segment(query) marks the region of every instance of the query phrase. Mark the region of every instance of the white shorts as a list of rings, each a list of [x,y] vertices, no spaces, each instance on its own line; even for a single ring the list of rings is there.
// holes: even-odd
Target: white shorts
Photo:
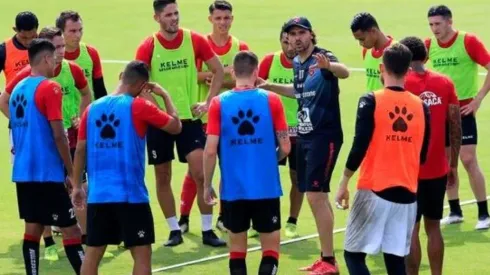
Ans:
[[[392,202],[385,200],[378,196],[370,190],[358,190],[355,196],[349,216],[346,230],[345,245],[345,250],[351,252],[360,252],[373,255],[381,252],[398,256],[403,257],[409,254],[411,241],[412,232],[415,224],[417,207],[416,202],[409,204],[401,204]]]
[[[11,152],[11,162],[13,165],[15,157],[13,143],[13,139],[11,130],[9,128],[9,141]]]

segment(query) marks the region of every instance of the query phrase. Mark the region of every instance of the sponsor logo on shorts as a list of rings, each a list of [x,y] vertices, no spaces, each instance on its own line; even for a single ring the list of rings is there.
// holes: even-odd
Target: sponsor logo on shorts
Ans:
[[[277,216],[273,216],[272,218],[272,222],[273,224],[277,224],[278,220],[278,217]]]
[[[52,217],[53,221],[57,221],[59,216],[57,215],[59,214],[52,214]]]
[[[140,230],[140,232],[139,230],[137,234],[139,238],[144,238],[145,234],[145,231],[144,230]]]

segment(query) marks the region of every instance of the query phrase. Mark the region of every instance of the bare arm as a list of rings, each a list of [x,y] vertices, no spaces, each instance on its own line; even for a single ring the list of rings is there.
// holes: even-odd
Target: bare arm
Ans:
[[[277,151],[277,157],[278,161],[282,160],[283,159],[289,155],[291,149],[291,145],[288,133],[288,131],[280,130],[282,131],[276,131],[276,137],[279,144],[279,147]]]
[[[76,148],[74,160],[73,183],[73,187],[76,188],[82,188],[82,180],[81,182],[83,170],[86,164],[86,140],[79,140]]]
[[[490,90],[490,63],[485,66],[486,70],[487,68],[487,73],[483,85],[479,91],[475,99],[479,101],[479,102],[483,101],[483,100]]]
[[[204,150],[203,160],[204,170],[204,189],[209,189],[212,185],[212,180],[213,178],[217,160],[217,153],[219,141],[219,136],[213,135],[208,135],[206,143]]]
[[[73,177],[73,169],[68,142],[64,129],[62,120],[54,120],[49,122],[50,124],[54,138],[56,146],[65,166],[69,178]]]
[[[291,98],[296,98],[294,94],[295,89],[293,84],[289,84],[285,85],[283,84],[279,84],[269,83],[262,80],[263,81],[258,87],[275,93],[284,96]]]
[[[207,80],[213,77],[213,73],[211,72],[198,72],[198,83],[206,83]]]
[[[330,67],[329,69],[337,78],[341,79],[345,79],[349,77],[349,72],[348,68],[344,64],[335,62],[331,62],[333,63],[330,63]]]
[[[451,151],[450,160],[450,167],[454,168],[458,167],[459,158],[459,154],[462,141],[462,135],[461,120],[460,109],[459,105],[455,104],[450,104],[448,111],[449,112],[448,117],[449,122],[450,140]]]
[[[91,102],[91,96],[92,92],[88,84],[85,88],[79,90],[79,91],[81,95],[80,110],[80,114],[82,114]]]
[[[9,110],[9,104],[10,94],[4,91],[0,96],[0,111],[4,114],[7,119],[10,119]]]
[[[182,125],[175,107],[168,93],[159,85],[155,83],[148,83],[147,86],[152,92],[163,99],[165,107],[166,113],[171,117],[169,122],[161,129],[171,134],[180,134],[182,127]]]
[[[219,94],[219,92],[222,86],[224,78],[224,70],[223,66],[217,56],[215,56],[209,60],[205,62],[208,67],[212,73],[213,77],[212,78],[208,95],[206,102],[209,107],[212,98]]]

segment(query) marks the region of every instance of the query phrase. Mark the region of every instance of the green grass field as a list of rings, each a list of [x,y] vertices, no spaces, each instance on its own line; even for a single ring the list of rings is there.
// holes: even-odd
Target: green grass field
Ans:
[[[351,34],[349,26],[352,16],[359,11],[368,11],[373,13],[384,31],[398,39],[408,35],[429,36],[430,32],[426,17],[428,7],[436,2],[418,0],[410,1],[394,0],[390,1],[374,0],[364,1],[346,0],[342,1],[322,0],[263,0],[257,1],[233,0],[235,18],[232,33],[249,44],[250,48],[260,56],[279,49],[278,39],[280,27],[285,20],[296,15],[305,15],[310,19],[319,39],[319,45],[333,51],[341,61],[351,68],[362,67],[361,50]],[[41,26],[52,25],[60,10],[71,9],[79,11],[84,19],[85,41],[98,49],[103,60],[129,60],[133,58],[138,44],[147,36],[158,29],[158,25],[153,21],[151,1],[121,0],[87,0],[83,1],[65,0],[21,0],[2,5],[0,12],[0,37],[6,38],[12,35],[11,29],[16,13],[22,10],[30,10],[38,14]],[[24,274],[24,268],[21,247],[23,224],[19,219],[14,185],[10,182],[11,168],[8,142],[7,119],[0,119],[0,175],[3,183],[0,192],[0,274]],[[472,204],[463,208],[466,219],[465,223],[443,229],[446,245],[444,274],[486,274],[489,267],[490,241],[490,232],[477,232],[473,229],[476,221],[476,205]],[[201,245],[200,221],[198,209],[194,207],[191,218],[191,232],[185,236],[183,245],[172,249],[161,246],[168,236],[168,228],[155,196],[155,183],[151,166],[147,174],[147,184],[150,191],[156,230],[156,242],[153,247],[153,265],[155,269],[225,253],[227,249],[210,249]],[[335,192],[352,140],[357,99],[364,91],[364,75],[359,72],[352,72],[350,78],[341,82],[341,100],[342,118],[345,135],[344,145],[332,181],[332,188]],[[488,0],[470,0],[466,1],[446,0],[446,4],[453,10],[455,24],[458,29],[476,33],[490,48],[490,37],[487,13]],[[309,264],[318,257],[319,246],[317,237],[282,246],[279,274],[301,274],[296,268]],[[212,29],[207,19],[207,8],[211,0],[180,0],[181,25],[203,33],[208,33]],[[480,143],[478,152],[480,164],[487,178],[490,178],[490,141],[485,138],[490,135],[490,102],[487,98],[478,114]],[[107,250],[115,254],[114,258],[102,260],[99,274],[131,274],[132,262],[130,252],[110,246]],[[164,271],[169,274],[228,274],[227,257]],[[72,274],[72,270],[61,248],[61,239],[56,239],[62,255],[60,261],[52,263],[41,259],[40,269],[43,274]],[[306,204],[299,218],[298,229],[302,237],[317,232],[308,206]],[[123,64],[103,62],[105,80],[108,90],[113,89]],[[181,184],[187,167],[175,162],[172,182],[177,200],[180,196]],[[287,219],[289,205],[287,197],[290,187],[287,170],[280,168],[285,196],[282,205],[283,221]],[[347,273],[342,254],[344,236],[342,231],[335,235],[335,247],[342,273]],[[466,173],[461,171],[461,200],[473,200]],[[386,274],[381,257],[370,257],[368,263],[373,274]],[[247,257],[250,275],[256,273],[260,259],[260,252],[250,252]],[[345,227],[348,212],[335,210],[335,228]],[[430,274],[428,261],[425,255],[421,269],[421,274]],[[257,240],[250,240],[250,247],[258,245]],[[355,189],[351,183],[351,193]]]

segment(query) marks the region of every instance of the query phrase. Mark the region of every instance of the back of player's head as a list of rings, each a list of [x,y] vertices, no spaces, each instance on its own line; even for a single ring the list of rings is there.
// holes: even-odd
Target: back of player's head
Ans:
[[[425,44],[420,38],[413,36],[408,36],[410,37],[406,37],[399,42],[404,45],[409,49],[412,54],[412,61],[419,61],[423,62],[426,60],[427,56],[427,50]]]
[[[176,0],[154,0],[153,3],[153,8],[155,13],[159,13],[162,12],[165,7],[171,4],[176,4]]]
[[[29,61],[31,65],[37,65],[41,59],[42,58],[47,55],[53,55],[55,51],[55,47],[51,41],[47,39],[39,38],[35,38],[30,44],[28,48],[28,51]]]
[[[39,26],[39,24],[37,16],[33,13],[29,11],[24,11],[26,12],[22,12],[18,13],[15,19],[15,27],[18,32],[23,31],[28,31],[37,30]]]
[[[228,11],[232,12],[233,10],[232,4],[227,1],[223,0],[215,0],[209,7],[209,13],[212,14],[215,10]]]
[[[386,49],[383,54],[383,64],[387,73],[388,73],[398,78],[402,78],[407,72],[410,66],[412,59],[412,54],[408,48],[404,45],[399,43],[395,43]]]
[[[440,16],[446,19],[451,19],[452,17],[452,13],[450,9],[447,6],[443,5],[437,5],[429,8],[428,15],[428,17]]]
[[[51,40],[58,36],[62,36],[62,32],[60,28],[50,26],[48,27],[44,27],[40,32],[38,36],[40,38]]]
[[[149,79],[149,69],[148,65],[143,62],[135,60],[126,65],[121,77],[123,84],[130,85],[135,84],[139,82],[147,82]]]
[[[56,20],[56,27],[64,31],[67,21],[70,20],[74,22],[81,20],[81,17],[78,12],[72,10],[68,10],[60,13],[59,17]]]
[[[233,62],[233,67],[234,73],[236,78],[246,78],[252,76],[252,75],[256,69],[257,71],[259,60],[258,62],[258,57],[253,52],[249,51],[242,51],[237,54],[236,55]]]
[[[378,23],[377,22],[373,15],[367,12],[362,12],[355,15],[351,23],[351,31],[354,32],[360,31],[365,32],[373,28],[375,28],[379,29]]]

